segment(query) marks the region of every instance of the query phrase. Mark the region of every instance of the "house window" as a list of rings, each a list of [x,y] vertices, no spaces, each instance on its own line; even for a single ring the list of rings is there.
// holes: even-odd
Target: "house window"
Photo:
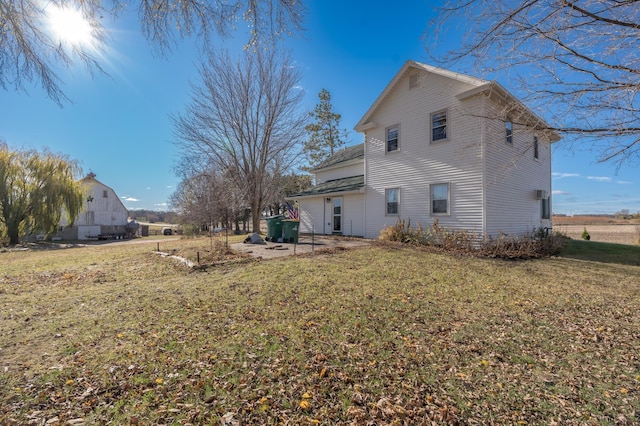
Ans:
[[[551,217],[550,201],[550,197],[548,197],[541,200],[541,218],[544,219],[550,219]]]
[[[431,123],[432,131],[431,138],[432,142],[443,140],[447,139],[447,112],[448,111],[444,110],[431,114]]]
[[[398,141],[399,143],[398,134],[399,126],[395,125],[386,129],[386,152],[398,151]]]
[[[449,214],[449,184],[445,183],[446,184],[434,184],[430,185],[431,209],[431,214],[438,215]]]
[[[103,198],[108,198],[108,194],[107,190],[103,190]]]
[[[397,188],[385,189],[386,209],[386,215],[397,215],[399,210],[399,189]]]
[[[508,121],[505,122],[506,136],[506,142],[510,144],[512,144],[513,140],[513,135],[512,137],[513,131],[513,126],[512,122]]]
[[[533,147],[534,159],[536,159],[536,161],[539,157],[539,147],[538,138],[535,136],[534,135],[533,142]]]

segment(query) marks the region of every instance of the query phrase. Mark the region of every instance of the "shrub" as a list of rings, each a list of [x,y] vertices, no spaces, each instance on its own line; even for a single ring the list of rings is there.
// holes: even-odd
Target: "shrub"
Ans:
[[[586,227],[585,227],[582,233],[581,238],[584,240],[590,240],[590,235],[586,229]]]
[[[567,237],[559,233],[549,235],[548,228],[540,228],[536,229],[528,235],[521,237],[512,237],[503,235],[496,239],[491,238],[484,241],[475,234],[462,230],[451,230],[441,227],[436,219],[432,225],[426,228],[421,225],[412,229],[410,221],[399,220],[397,224],[382,230],[379,237],[380,240],[437,248],[449,252],[486,257],[509,259],[527,259],[548,256],[557,254],[566,243]]]
[[[501,236],[497,239],[490,239],[482,243],[477,253],[484,257],[488,257],[508,259],[529,259],[557,255],[566,244],[568,238],[564,234],[557,233],[550,235],[542,236],[535,231],[529,235],[518,237]]]

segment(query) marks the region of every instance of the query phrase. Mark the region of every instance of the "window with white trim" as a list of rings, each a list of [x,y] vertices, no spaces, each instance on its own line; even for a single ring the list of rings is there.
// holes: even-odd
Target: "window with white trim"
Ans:
[[[431,114],[431,141],[433,142],[447,139],[447,125],[448,117],[447,110],[443,110]]]
[[[550,197],[548,197],[541,200],[541,218],[544,219],[549,219],[551,218]]]
[[[397,125],[386,128],[386,152],[391,152],[399,150],[399,126]]]
[[[534,159],[539,159],[539,144],[537,136],[534,136],[533,139],[533,149]]]
[[[434,215],[446,215],[450,213],[449,206],[449,183],[445,183],[441,184],[430,184],[431,214]]]
[[[514,143],[513,142],[513,126],[512,122],[508,121],[506,121],[505,124],[506,138],[506,142],[510,144]]]
[[[385,190],[386,210],[386,215],[398,215],[399,211],[399,188],[390,188]]]

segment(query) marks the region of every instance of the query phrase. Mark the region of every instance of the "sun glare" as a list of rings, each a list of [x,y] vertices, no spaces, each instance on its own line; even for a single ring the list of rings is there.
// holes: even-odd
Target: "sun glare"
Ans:
[[[88,48],[93,47],[95,40],[92,27],[88,20],[84,18],[81,11],[77,9],[66,7],[52,7],[47,12],[47,17],[50,30],[56,42],[63,44],[68,44],[77,47]]]

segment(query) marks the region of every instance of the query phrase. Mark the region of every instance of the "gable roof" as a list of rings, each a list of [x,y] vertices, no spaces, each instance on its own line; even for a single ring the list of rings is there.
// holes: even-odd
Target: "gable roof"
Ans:
[[[325,195],[336,193],[359,191],[364,188],[364,175],[359,175],[350,177],[335,179],[324,182],[309,189],[287,197],[286,199],[312,196]]]
[[[544,130],[548,133],[549,139],[554,142],[560,139],[559,135],[555,132],[549,130],[550,126],[516,98],[497,82],[478,78],[421,63],[411,60],[407,60],[360,120],[359,120],[354,129],[359,132],[363,132],[376,126],[376,123],[371,121],[371,117],[399,81],[410,68],[413,68],[462,82],[475,87],[457,95],[458,99],[463,100],[479,94],[484,94],[488,96],[511,105],[510,111],[519,115],[527,125]]]
[[[109,190],[114,194],[118,204],[122,207],[122,209],[128,213],[128,210],[116,193],[112,188],[108,186],[96,179],[96,173],[90,172],[83,178],[79,182],[92,188],[97,184]]]
[[[348,147],[347,147],[335,153],[330,157],[312,169],[310,171],[316,171],[322,169],[329,168],[344,163],[354,160],[364,159],[364,143]]]
[[[414,68],[462,82],[475,86],[481,86],[489,82],[488,81],[428,65],[411,60],[407,60],[364,115],[358,122],[355,127],[355,131],[362,132],[376,125],[369,120],[375,111],[386,98],[399,81],[410,68]]]

